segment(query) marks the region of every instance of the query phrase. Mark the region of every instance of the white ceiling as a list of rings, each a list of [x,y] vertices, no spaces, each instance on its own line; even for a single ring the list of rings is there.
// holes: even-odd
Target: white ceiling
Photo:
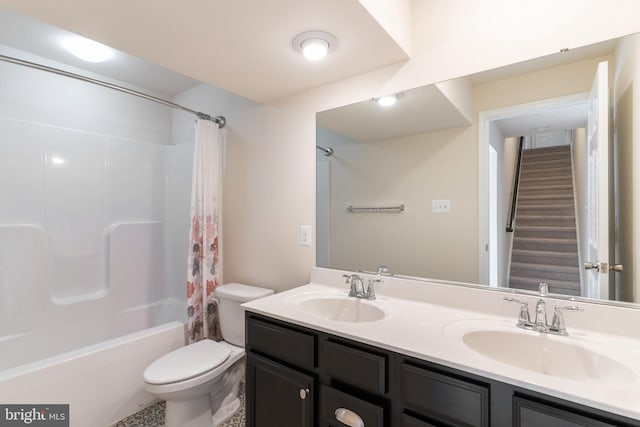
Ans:
[[[92,39],[198,80],[259,102],[268,102],[305,90],[409,59],[406,53],[357,0],[327,0],[317,1],[297,0],[253,1],[187,0],[183,1],[123,0],[98,1],[70,0],[43,1],[39,0],[0,0],[0,5]],[[338,38],[339,46],[324,61],[313,63],[305,60],[292,46],[292,39],[301,31],[325,30]],[[19,37],[38,44],[39,33],[31,28],[17,28]]]
[[[369,142],[428,132],[438,129],[469,125],[464,116],[434,84],[401,93],[395,105],[383,107],[373,100],[369,100],[322,112],[317,114],[317,124],[332,131],[357,141]]]
[[[157,95],[171,97],[196,85],[200,82],[138,58],[118,50],[110,61],[98,63],[91,63],[78,59],[61,46],[64,39],[74,35],[72,33],[7,9],[0,8],[0,45],[8,46],[61,63],[60,68],[65,64],[85,70],[123,82],[129,86],[133,85],[151,91]],[[17,59],[31,60],[21,55]],[[5,52],[9,57],[14,52]],[[0,49],[0,53],[4,53],[6,49]]]
[[[586,127],[588,118],[589,108],[589,101],[576,105],[568,106],[561,108],[544,110],[522,116],[499,120],[494,121],[501,130],[504,137],[513,137],[524,136],[557,131]]]

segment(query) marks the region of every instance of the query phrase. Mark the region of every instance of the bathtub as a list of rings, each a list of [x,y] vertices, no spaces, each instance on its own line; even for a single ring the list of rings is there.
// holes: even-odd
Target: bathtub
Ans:
[[[154,398],[144,391],[142,372],[155,359],[185,344],[184,321],[165,321],[169,319],[184,318],[178,313],[185,313],[185,302],[169,299],[163,301],[122,311],[107,322],[103,321],[74,323],[67,323],[63,329],[56,325],[42,329],[35,333],[16,334],[0,338],[0,403],[50,404],[59,403],[70,405],[70,425],[81,427],[106,427],[154,402]],[[89,344],[78,348],[78,336]],[[76,348],[68,352],[65,348]]]

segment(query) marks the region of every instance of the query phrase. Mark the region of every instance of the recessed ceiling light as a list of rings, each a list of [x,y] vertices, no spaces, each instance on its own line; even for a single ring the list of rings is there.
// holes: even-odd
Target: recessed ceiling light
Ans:
[[[331,51],[335,50],[338,44],[337,39],[332,35],[328,33],[320,31],[310,31],[299,34],[293,39],[292,44],[295,49],[303,54],[308,59],[314,61],[322,59]]]
[[[376,101],[379,105],[384,106],[390,106],[395,104],[397,100],[398,96],[395,94],[391,95],[387,95],[376,99]]]
[[[79,36],[65,38],[63,42],[64,47],[68,50],[75,56],[87,62],[103,62],[113,57],[114,51],[107,46],[89,39]]]

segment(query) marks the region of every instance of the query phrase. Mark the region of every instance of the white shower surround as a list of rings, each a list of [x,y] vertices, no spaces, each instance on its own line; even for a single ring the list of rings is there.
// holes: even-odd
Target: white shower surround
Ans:
[[[189,206],[181,198],[190,192],[192,142],[187,140],[172,146],[173,112],[166,107],[103,88],[1,62],[0,115],[0,356],[0,402],[69,402],[74,426],[113,422],[154,399],[143,390],[142,369],[155,358],[184,344],[183,321],[187,318],[184,291]],[[0,45],[1,53],[95,77],[106,79]],[[111,408],[110,413],[89,410],[99,407]]]

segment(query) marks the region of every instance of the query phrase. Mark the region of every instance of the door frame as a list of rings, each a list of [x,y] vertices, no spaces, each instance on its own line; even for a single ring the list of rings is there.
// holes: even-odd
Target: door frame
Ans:
[[[588,92],[536,101],[479,112],[478,121],[478,222],[478,280],[480,284],[489,284],[489,266],[490,252],[499,250],[490,246],[489,224],[490,218],[489,193],[489,146],[491,142],[491,126],[492,122],[505,119],[521,117],[542,111],[585,104],[589,102],[589,92]],[[498,233],[505,228],[498,225]],[[498,191],[499,199],[502,192]]]

